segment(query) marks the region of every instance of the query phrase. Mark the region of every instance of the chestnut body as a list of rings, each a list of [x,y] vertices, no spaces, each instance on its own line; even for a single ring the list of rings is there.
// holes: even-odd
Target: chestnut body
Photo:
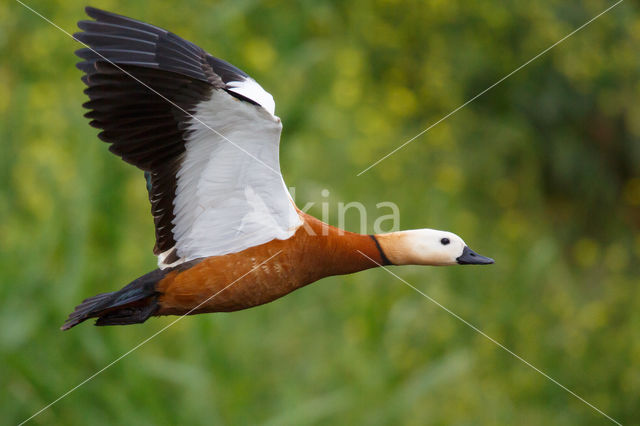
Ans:
[[[270,302],[306,285],[328,276],[352,273],[377,266],[385,262],[372,236],[346,232],[321,222],[313,217],[300,212],[304,223],[290,239],[276,240],[235,253],[204,259],[187,270],[171,272],[156,284],[159,308],[155,315],[184,314],[192,310],[192,314],[210,312],[233,311],[244,309]]]

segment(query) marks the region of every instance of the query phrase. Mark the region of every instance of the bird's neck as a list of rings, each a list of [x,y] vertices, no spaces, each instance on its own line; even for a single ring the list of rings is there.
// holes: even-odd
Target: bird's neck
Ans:
[[[383,265],[389,264],[388,260],[384,254],[375,236],[349,232],[324,223],[314,217],[300,212],[303,217],[303,225],[299,231],[305,233],[307,238],[314,241],[312,245],[320,249],[322,253],[324,276],[348,274]],[[314,256],[313,252],[308,254]]]

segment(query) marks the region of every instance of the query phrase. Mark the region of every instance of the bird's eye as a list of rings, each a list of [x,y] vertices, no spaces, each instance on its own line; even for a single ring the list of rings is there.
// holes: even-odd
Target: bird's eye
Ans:
[[[448,245],[450,242],[451,241],[447,238],[442,238],[441,240],[441,244],[444,245]]]

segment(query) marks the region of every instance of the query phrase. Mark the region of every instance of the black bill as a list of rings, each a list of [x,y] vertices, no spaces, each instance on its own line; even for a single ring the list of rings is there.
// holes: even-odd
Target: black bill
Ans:
[[[482,256],[476,253],[467,246],[465,246],[462,255],[456,259],[459,264],[476,264],[480,265],[493,264],[494,260],[490,258]]]

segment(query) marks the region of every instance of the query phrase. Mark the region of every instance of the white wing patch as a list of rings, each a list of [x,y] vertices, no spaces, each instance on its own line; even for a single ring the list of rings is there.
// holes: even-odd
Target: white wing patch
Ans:
[[[186,150],[181,167],[177,174],[177,186],[174,207],[173,233],[179,258],[173,265],[194,259],[236,252],[276,239],[288,239],[302,223],[281,176],[279,162],[279,142],[282,126],[279,119],[272,115],[273,107],[269,111],[236,98],[221,90],[213,90],[211,98],[198,106],[194,115],[198,120],[192,118],[188,126],[189,132],[185,145]],[[169,266],[160,255],[158,263],[161,268]],[[224,135],[225,139],[208,128],[202,122]]]
[[[251,78],[248,78],[242,81],[226,82],[227,89],[243,96],[256,102],[273,115],[275,114],[275,102],[271,94],[265,91],[256,81]]]

